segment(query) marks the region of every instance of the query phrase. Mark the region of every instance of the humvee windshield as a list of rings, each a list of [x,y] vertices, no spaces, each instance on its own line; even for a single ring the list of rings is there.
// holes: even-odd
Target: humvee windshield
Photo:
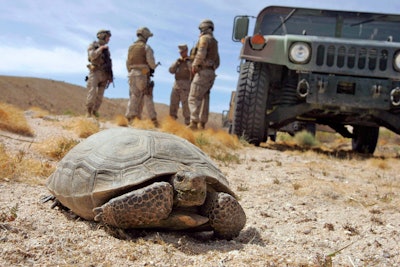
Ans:
[[[257,20],[254,34],[259,33],[263,35],[271,35],[302,34],[316,36],[370,40],[387,41],[400,42],[400,29],[399,24],[400,20],[400,16],[368,13],[367,13],[321,10],[317,9],[289,8],[281,7],[269,7],[262,11]]]

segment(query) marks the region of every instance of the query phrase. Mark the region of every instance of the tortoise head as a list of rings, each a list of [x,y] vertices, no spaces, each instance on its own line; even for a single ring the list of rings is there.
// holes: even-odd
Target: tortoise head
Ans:
[[[199,206],[203,204],[206,198],[207,190],[206,177],[198,173],[190,171],[180,171],[171,177],[171,183],[174,189],[174,204],[179,207],[186,207]]]

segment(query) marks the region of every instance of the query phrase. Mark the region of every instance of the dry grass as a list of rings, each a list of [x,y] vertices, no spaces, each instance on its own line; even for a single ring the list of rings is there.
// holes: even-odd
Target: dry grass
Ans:
[[[193,131],[183,124],[166,115],[162,121],[161,121],[159,130],[163,132],[170,133],[185,139],[201,149],[212,158],[219,160],[226,164],[228,164],[232,162],[239,163],[239,156],[233,151],[244,147],[245,145],[237,136],[228,134],[226,131],[220,130],[215,130],[211,128],[199,131]],[[135,120],[131,123],[133,127],[143,129],[152,130],[156,129],[150,120]]]
[[[28,124],[24,116],[23,111],[16,107],[15,106],[0,102],[0,129],[18,134],[25,136],[33,136],[34,132]]]
[[[77,118],[74,123],[74,127],[75,131],[80,138],[86,138],[100,131],[99,125],[97,121],[89,118]]]
[[[44,180],[54,171],[54,167],[47,162],[43,162],[35,159],[29,159],[21,149],[17,155],[12,155],[6,152],[4,146],[0,143],[0,180],[5,181],[11,181],[22,182],[30,184],[43,184]]]
[[[162,120],[160,127],[160,130],[167,133],[173,134],[185,139],[190,142],[194,144],[195,144],[195,136],[193,131],[185,126],[185,125],[178,122],[172,118],[168,116]]]
[[[318,141],[316,140],[315,136],[307,131],[302,131],[295,134],[294,139],[297,145],[301,147],[305,147],[307,148],[311,147],[315,147],[319,145]]]
[[[128,121],[124,115],[119,114],[117,115],[116,115],[114,119],[114,123],[119,126],[127,127],[129,125]]]
[[[33,117],[36,118],[43,118],[50,115],[50,112],[39,107],[35,106],[34,106],[29,109],[29,110],[33,112],[34,113]]]
[[[152,130],[156,129],[156,128],[153,122],[149,119],[143,119],[141,120],[136,118],[131,122],[131,126],[135,128],[143,129],[148,130]]]
[[[40,151],[45,155],[55,160],[61,160],[73,147],[79,143],[79,141],[75,140],[75,139],[63,137],[58,137],[60,138],[50,139],[42,143],[38,146]]]
[[[235,135],[231,135],[224,131],[219,130],[208,129],[204,131],[198,131],[194,133],[195,137],[195,145],[201,149],[212,158],[220,161],[226,165],[228,165],[231,163],[240,163],[239,154],[234,152],[234,151],[244,147],[243,143],[239,141],[238,137]]]

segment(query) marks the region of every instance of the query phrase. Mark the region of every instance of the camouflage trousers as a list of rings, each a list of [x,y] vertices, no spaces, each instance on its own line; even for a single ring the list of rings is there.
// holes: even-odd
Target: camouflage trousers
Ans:
[[[177,120],[178,116],[177,117],[180,102],[182,106],[182,116],[183,114],[185,124],[189,124],[190,120],[190,112],[188,103],[188,99],[190,88],[190,80],[177,80],[175,82],[171,92],[170,101],[170,108],[169,115]]]
[[[88,92],[86,102],[86,107],[88,111],[90,110],[92,114],[97,113],[102,103],[104,92],[106,88],[108,80],[108,75],[104,71],[98,70],[94,70],[96,71],[90,71],[89,76],[88,74],[87,86]]]
[[[210,91],[214,83],[216,75],[214,71],[210,69],[204,69],[195,74],[194,78],[191,84],[189,96],[188,100],[189,104],[190,114],[190,121],[196,123],[200,122],[205,124],[208,120],[209,112],[209,105]]]
[[[149,84],[149,80],[147,75],[142,75],[140,71],[139,74],[136,70],[132,70],[129,75],[129,100],[127,110],[125,115],[129,120],[136,117],[140,119],[142,114],[143,108],[145,105],[150,118],[150,119],[155,120],[157,117],[153,100],[153,95],[145,94],[145,90]]]

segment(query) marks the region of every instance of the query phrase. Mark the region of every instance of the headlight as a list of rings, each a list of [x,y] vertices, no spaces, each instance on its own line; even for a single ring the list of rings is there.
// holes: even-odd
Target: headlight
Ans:
[[[307,43],[301,42],[296,42],[291,45],[289,52],[289,56],[290,60],[294,63],[303,64],[308,63],[309,59],[310,61],[311,52],[311,48]]]
[[[400,72],[400,51],[397,51],[394,56],[393,62],[393,66],[396,71]]]

